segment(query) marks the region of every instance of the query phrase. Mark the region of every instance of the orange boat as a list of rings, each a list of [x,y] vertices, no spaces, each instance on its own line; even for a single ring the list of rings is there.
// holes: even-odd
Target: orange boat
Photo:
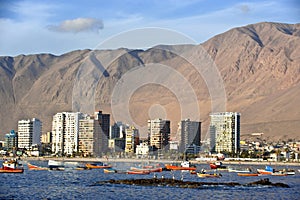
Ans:
[[[102,165],[104,164],[99,165],[95,163],[87,163],[86,166],[87,168],[94,169],[101,169],[110,168],[113,166],[109,165]]]
[[[2,164],[2,168],[0,168],[0,173],[23,173],[24,171],[24,169],[21,164],[18,163],[17,160],[12,160],[8,161],[4,161]]]
[[[49,168],[36,166],[37,165],[33,165],[29,163],[27,163],[29,171],[30,170],[49,170]]]
[[[179,166],[179,164],[165,164],[165,168],[168,170],[182,170],[195,171],[196,169],[196,167],[194,166],[190,166],[190,163],[187,161],[182,162]]]
[[[238,176],[260,176],[260,174],[256,173],[237,173]]]
[[[127,171],[127,174],[132,174],[143,175],[150,174],[150,171]]]
[[[228,167],[224,166],[223,166],[222,162],[214,162],[216,163],[211,163],[209,164],[211,169],[225,169]]]
[[[269,171],[262,169],[257,169],[257,171],[259,174],[268,175],[272,175],[273,171]]]
[[[184,167],[173,165],[165,165],[166,169],[169,170],[186,170],[191,171],[192,170],[196,170],[196,167]]]
[[[131,167],[131,169],[130,167],[131,171],[143,171],[148,172],[146,171],[153,172],[162,172],[163,171],[161,167],[159,168],[144,168],[146,169],[142,168]]]

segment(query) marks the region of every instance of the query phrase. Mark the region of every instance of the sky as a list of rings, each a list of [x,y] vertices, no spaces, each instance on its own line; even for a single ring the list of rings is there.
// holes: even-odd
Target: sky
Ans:
[[[97,0],[74,0],[70,1],[54,0],[0,0],[0,56],[15,56],[23,54],[51,53],[57,55],[80,49],[113,48],[145,48],[159,44],[179,44],[191,41],[197,44],[202,43],[214,36],[235,27],[262,22],[300,23],[300,0],[252,0],[247,1],[239,0],[158,0],[146,1],[138,0],[134,1],[120,0],[101,1]],[[119,37],[114,43],[112,39],[125,33],[131,37]],[[131,41],[139,38],[139,42],[135,44]],[[183,37],[171,37],[177,34]],[[163,31],[150,32],[154,29]],[[176,34],[164,34],[167,32]],[[167,37],[159,37],[163,34]],[[143,36],[149,36],[145,40]],[[141,42],[147,40],[147,43]]]

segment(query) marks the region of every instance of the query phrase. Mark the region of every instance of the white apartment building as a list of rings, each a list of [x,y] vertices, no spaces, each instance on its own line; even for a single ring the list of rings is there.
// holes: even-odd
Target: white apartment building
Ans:
[[[58,113],[53,116],[52,127],[52,150],[55,154],[59,154],[72,155],[73,153],[78,151],[78,147],[79,125],[79,120],[83,118],[84,116],[82,113],[78,112],[61,112],[63,113]]]
[[[39,119],[35,118],[31,119],[33,120],[27,119],[29,120],[19,120],[18,123],[18,148],[24,148],[29,149],[34,145],[40,145],[41,143],[40,139],[42,132],[42,123]]]
[[[210,114],[211,119],[210,128],[210,147],[212,152],[228,152],[237,154],[240,150],[240,113],[234,112],[222,112],[218,113],[214,113]]]

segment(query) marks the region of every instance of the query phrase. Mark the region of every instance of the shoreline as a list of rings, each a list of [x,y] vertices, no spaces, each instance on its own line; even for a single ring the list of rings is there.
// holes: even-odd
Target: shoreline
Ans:
[[[176,160],[158,159],[152,160],[154,159],[148,159],[126,158],[82,158],[80,157],[76,158],[54,157],[25,157],[27,158],[22,157],[21,160],[27,161],[34,160],[46,161],[47,160],[53,160],[71,162],[94,162],[113,163],[118,162],[139,163],[180,163],[181,161]],[[282,166],[300,166],[300,162],[281,162],[259,161],[220,161],[225,165],[261,165]],[[193,164],[207,164],[210,162],[205,161],[201,161],[191,160],[189,161]],[[2,157],[3,161],[4,157]]]

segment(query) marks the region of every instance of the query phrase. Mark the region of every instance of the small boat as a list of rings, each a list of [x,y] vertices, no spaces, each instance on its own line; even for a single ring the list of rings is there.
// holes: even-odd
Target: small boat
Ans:
[[[130,170],[133,171],[142,171],[157,172],[162,172],[162,168],[161,167],[157,168],[141,168],[131,167]]]
[[[275,176],[288,176],[286,175],[288,174],[279,172],[275,172],[270,175]]]
[[[270,166],[266,166],[265,169],[257,169],[257,172],[261,174],[268,175],[273,175],[271,174],[275,172],[275,170]]]
[[[104,168],[103,171],[105,173],[116,173],[116,170],[111,168]]]
[[[150,171],[127,171],[127,174],[132,174],[143,175],[150,174]]]
[[[217,173],[213,174],[199,173],[197,173],[197,176],[200,178],[219,178],[223,175],[219,174],[215,174]]]
[[[85,166],[77,166],[76,165],[75,170],[89,170],[91,169]]]
[[[186,171],[196,170],[196,167],[194,166],[190,166],[190,162],[186,161],[182,161],[180,165],[178,164],[166,164],[165,167],[167,170],[188,170]]]
[[[86,166],[87,168],[94,169],[99,169],[110,168],[113,166],[109,165],[106,165],[102,163],[87,163]]]
[[[48,166],[50,170],[59,171],[63,171],[64,169],[64,164],[62,162],[53,160],[49,160],[48,162]]]
[[[262,174],[256,173],[237,173],[238,176],[259,176]]]
[[[228,168],[221,163],[223,162],[213,162],[215,163],[211,163],[209,164],[211,169],[226,169]]]
[[[293,170],[288,171],[284,172],[288,175],[295,175],[295,171]]]
[[[48,170],[50,169],[46,167],[42,167],[38,166],[28,163],[27,162],[28,169],[31,170]]]
[[[24,172],[24,168],[23,167],[17,160],[13,159],[11,160],[5,160],[2,164],[2,168],[0,168],[0,173],[22,173]]]
[[[287,175],[295,175],[295,170],[291,169],[285,169],[281,170],[278,172],[286,174]]]
[[[239,168],[237,169],[229,167],[228,168],[228,172],[244,173],[252,172],[251,171],[251,169],[250,168],[242,169]]]

